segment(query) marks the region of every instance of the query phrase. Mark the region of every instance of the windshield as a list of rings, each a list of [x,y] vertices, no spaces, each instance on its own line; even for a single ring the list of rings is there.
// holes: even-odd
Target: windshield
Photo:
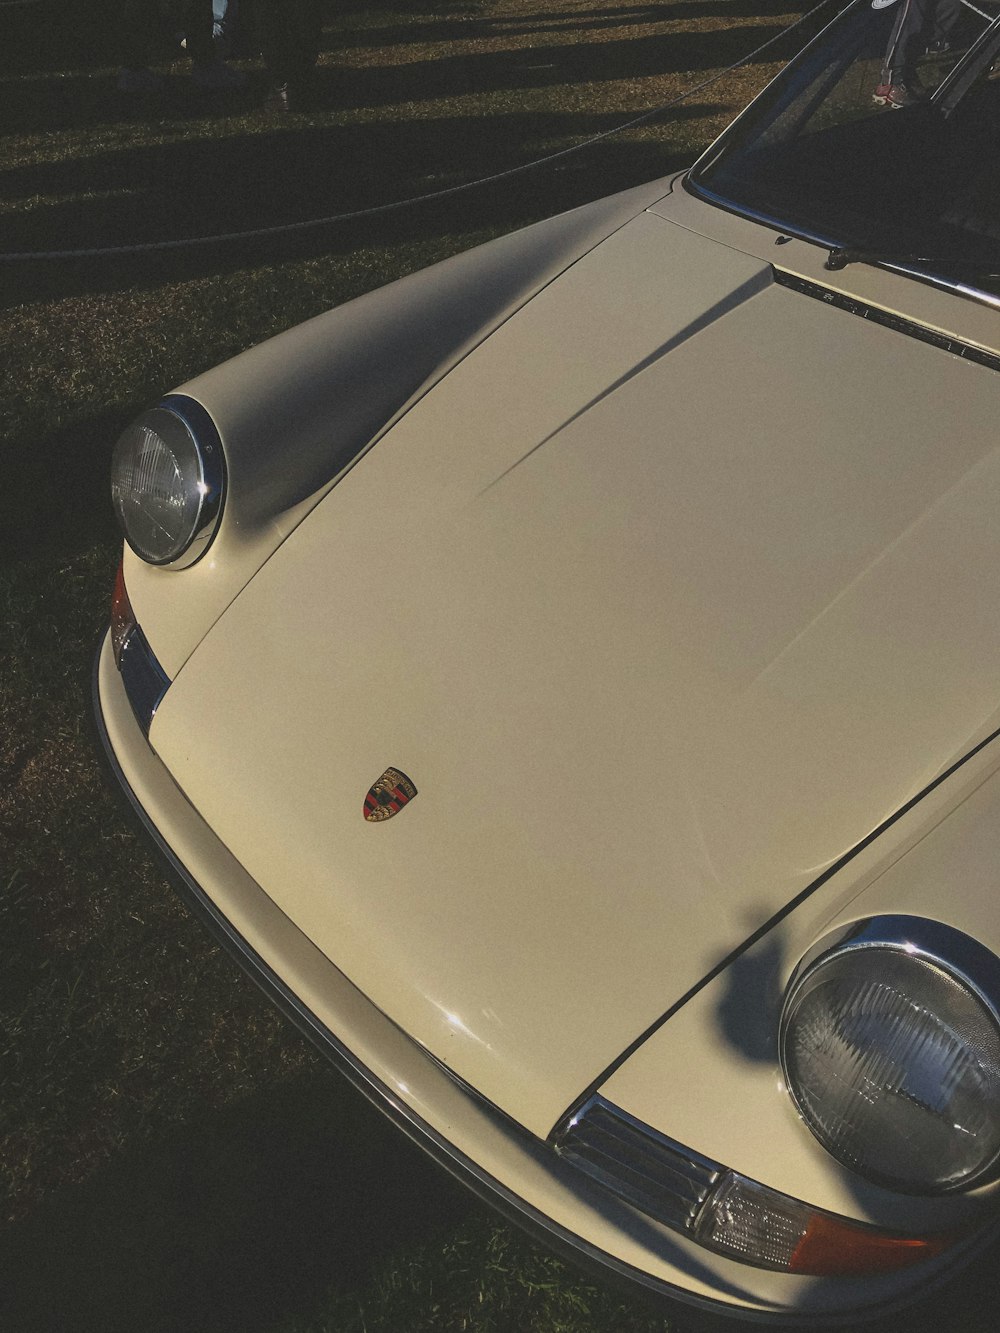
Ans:
[[[928,272],[938,271],[996,293],[997,280],[981,275],[1000,271],[1000,59],[999,0],[857,0],[795,59],[719,140],[691,173],[690,186],[729,208],[747,212],[780,228],[831,246],[846,247],[878,260],[907,262],[920,255]]]

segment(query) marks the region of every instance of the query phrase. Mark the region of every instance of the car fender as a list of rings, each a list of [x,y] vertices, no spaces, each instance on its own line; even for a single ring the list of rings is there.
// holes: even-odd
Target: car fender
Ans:
[[[584,206],[487,243],[359,297],[256,346],[175,389],[164,401],[181,411],[191,399],[209,413],[221,439],[228,478],[219,529],[205,556],[183,570],[149,566],[126,549],[124,578],[138,623],[154,626],[151,647],[166,674],[172,679],[208,630],[268,558],[337,481],[407,410],[478,344],[552,280],[667,191],[670,182],[661,180]]]

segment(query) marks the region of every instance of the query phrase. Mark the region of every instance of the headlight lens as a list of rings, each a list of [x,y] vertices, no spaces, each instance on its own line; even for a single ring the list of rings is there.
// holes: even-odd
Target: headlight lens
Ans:
[[[205,410],[190,400],[172,398],[136,419],[119,438],[112,463],[112,497],[116,514],[129,546],[145,561],[158,565],[179,562],[190,564],[204,552],[214,533],[221,510],[223,490],[223,457],[217,433]]]
[[[1000,1023],[992,996],[996,994],[998,960],[965,935],[937,924],[899,917],[869,922],[853,936],[802,969],[787,995],[782,1019],[781,1056],[787,1086],[810,1129],[834,1157],[871,1180],[908,1193],[933,1194],[967,1188],[991,1172],[1000,1158]]]

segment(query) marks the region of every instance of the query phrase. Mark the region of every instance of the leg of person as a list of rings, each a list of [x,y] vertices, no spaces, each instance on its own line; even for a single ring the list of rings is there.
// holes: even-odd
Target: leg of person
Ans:
[[[242,72],[232,69],[220,60],[214,46],[213,35],[214,18],[212,0],[187,0],[183,10],[183,20],[188,52],[192,59],[192,78],[197,86],[207,91],[224,91],[242,86],[246,80]]]
[[[108,32],[108,48],[116,52],[119,69],[117,84],[119,91],[133,93],[154,91],[162,87],[164,79],[150,68],[154,55],[158,25],[158,12],[153,0],[123,0],[117,11],[115,24]]]
[[[216,20],[214,33],[216,49],[223,58],[236,53],[239,41],[239,7],[238,0],[225,0],[224,5],[215,4],[214,9]]]
[[[311,78],[318,55],[322,8],[320,0],[264,0],[261,17],[262,48],[271,86],[267,104],[272,109],[287,110],[296,103],[307,101]]]
[[[916,65],[926,46],[925,33],[929,26],[937,0],[897,0],[899,7],[886,49],[880,81],[873,94],[876,103],[902,108],[921,100],[919,90],[916,85]]]
[[[931,17],[930,29],[927,35],[927,44],[929,49],[946,50],[949,36],[956,24],[961,13],[962,0],[939,0]]]

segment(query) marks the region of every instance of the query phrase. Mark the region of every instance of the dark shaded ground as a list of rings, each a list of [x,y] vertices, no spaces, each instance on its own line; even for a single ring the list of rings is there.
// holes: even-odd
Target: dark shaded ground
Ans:
[[[157,1142],[121,1154],[91,1181],[61,1190],[4,1238],[5,1265],[15,1277],[0,1305],[3,1328],[14,1330],[100,1329],[111,1333],[182,1328],[247,1331],[273,1328],[286,1311],[311,1307],[328,1290],[332,1270],[344,1289],[363,1282],[375,1263],[398,1247],[429,1239],[428,1218],[437,1232],[453,1228],[479,1205],[379,1116],[356,1104],[359,1095],[331,1071],[319,1068],[164,1134]]]

